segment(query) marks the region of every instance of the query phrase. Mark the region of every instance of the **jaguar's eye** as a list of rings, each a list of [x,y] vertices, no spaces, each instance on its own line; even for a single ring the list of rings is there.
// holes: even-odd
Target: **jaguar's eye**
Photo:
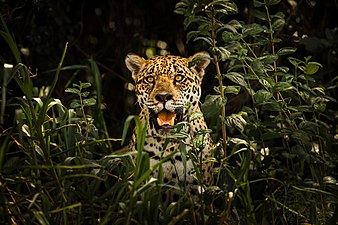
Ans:
[[[148,83],[153,83],[155,79],[153,76],[147,76],[146,78],[145,76],[145,81]]]
[[[174,78],[175,82],[182,82],[184,80],[184,76],[182,75],[176,75]]]

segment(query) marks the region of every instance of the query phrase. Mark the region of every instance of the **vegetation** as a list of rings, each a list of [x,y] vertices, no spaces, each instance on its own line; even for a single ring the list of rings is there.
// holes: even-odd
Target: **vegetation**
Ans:
[[[208,93],[201,106],[217,146],[214,150],[215,162],[215,184],[203,184],[198,166],[196,178],[205,190],[195,200],[184,187],[171,187],[148,175],[157,167],[161,168],[161,163],[151,167],[149,163],[149,156],[142,151],[144,140],[144,126],[135,115],[126,119],[121,139],[110,138],[109,127],[103,114],[104,104],[101,69],[105,67],[91,57],[85,62],[65,66],[69,49],[68,43],[64,45],[57,68],[46,72],[54,77],[47,85],[36,85],[35,74],[22,58],[22,52],[2,16],[0,34],[10,53],[1,57],[2,64],[12,60],[13,65],[5,64],[1,70],[0,161],[0,221],[4,224],[325,224],[336,224],[338,216],[337,155],[337,115],[336,98],[337,73],[330,73],[330,79],[324,78],[320,72],[326,67],[284,40],[283,33],[287,15],[280,10],[281,0],[253,0],[247,9],[251,19],[241,18],[238,14],[238,5],[229,0],[181,0],[176,6],[175,12],[183,16],[188,42],[211,52],[213,64],[209,70],[212,88],[205,88]],[[137,132],[137,152],[115,152],[121,142],[126,142],[129,126],[133,121]],[[161,195],[172,188],[181,192],[178,200],[165,207],[161,200]],[[69,96],[67,101],[56,98],[62,74],[72,74],[62,88],[63,95]],[[334,40],[335,30],[327,30],[327,42]],[[175,135],[179,138],[185,135],[178,125]],[[187,156],[197,163],[198,157],[187,151]],[[305,38],[304,45],[314,47]],[[183,142],[179,151],[186,151]],[[201,131],[201,136],[209,131]],[[10,93],[14,87],[15,94]]]

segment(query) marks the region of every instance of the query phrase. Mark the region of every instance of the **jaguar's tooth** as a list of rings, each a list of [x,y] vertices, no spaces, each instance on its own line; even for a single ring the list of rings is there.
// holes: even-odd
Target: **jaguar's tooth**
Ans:
[[[158,118],[157,117],[157,122],[159,126],[162,126],[163,125],[162,121]]]
[[[171,118],[169,124],[170,122],[170,126],[174,126],[175,118],[176,117],[173,117]]]

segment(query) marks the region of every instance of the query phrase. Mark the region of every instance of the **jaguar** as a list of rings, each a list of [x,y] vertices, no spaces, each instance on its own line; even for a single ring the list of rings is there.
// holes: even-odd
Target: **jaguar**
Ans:
[[[188,58],[173,55],[159,56],[150,59],[146,59],[133,53],[129,53],[125,59],[126,66],[131,71],[132,77],[135,83],[135,92],[140,109],[139,118],[143,124],[146,124],[146,133],[144,147],[144,151],[149,154],[151,166],[156,165],[161,159],[170,158],[162,163],[163,179],[163,183],[168,183],[181,184],[185,182],[188,185],[199,185],[196,180],[196,166],[200,166],[202,173],[202,177],[210,181],[212,165],[212,141],[209,134],[207,125],[200,108],[201,86],[206,67],[210,64],[210,55],[206,52],[199,52]],[[136,133],[134,130],[129,147],[132,151],[136,151]],[[194,161],[190,158],[186,156],[188,151],[192,151],[198,160]],[[179,130],[187,135],[180,136],[174,135]],[[182,142],[185,147],[185,151],[182,151]]]

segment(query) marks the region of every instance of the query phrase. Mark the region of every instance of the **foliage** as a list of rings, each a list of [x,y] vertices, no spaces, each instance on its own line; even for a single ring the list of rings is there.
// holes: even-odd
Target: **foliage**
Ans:
[[[202,106],[205,117],[209,118],[217,144],[214,153],[217,163],[215,170],[215,184],[203,183],[199,157],[187,150],[182,141],[178,150],[193,160],[196,171],[196,179],[204,190],[194,200],[184,184],[179,188],[161,183],[161,171],[158,178],[149,176],[156,169],[161,170],[161,164],[171,156],[164,158],[157,164],[150,167],[149,155],[143,152],[145,127],[135,115],[127,118],[122,138],[126,139],[128,127],[134,120],[137,137],[137,152],[113,152],[112,143],[121,140],[109,138],[108,130],[102,111],[105,106],[102,94],[102,77],[97,62],[90,57],[87,63],[64,66],[68,48],[66,44],[58,66],[51,82],[48,86],[36,86],[32,69],[23,63],[18,45],[1,17],[0,35],[9,48],[15,61],[14,66],[7,65],[1,70],[0,161],[0,221],[6,224],[217,224],[334,224],[337,213],[337,185],[335,169],[337,162],[337,139],[336,122],[331,119],[338,115],[328,107],[336,101],[329,93],[334,91],[336,77],[329,83],[321,83],[318,75],[322,67],[309,56],[296,57],[297,49],[286,44],[279,35],[283,30],[286,16],[282,12],[270,13],[280,4],[280,0],[254,0],[250,12],[255,18],[249,23],[237,20],[228,20],[229,16],[237,13],[237,4],[228,0],[183,0],[176,5],[176,13],[185,15],[184,27],[189,30],[186,39],[195,41],[199,46],[208,46],[211,53],[218,85],[213,87],[214,93],[207,96]],[[68,107],[63,101],[54,97],[61,74],[67,73],[72,75],[67,84],[60,89],[73,99]],[[175,189],[180,195],[167,208],[162,202],[162,194]],[[239,98],[248,99],[238,112],[228,115],[226,108]],[[178,139],[186,136],[183,122],[177,126],[172,135]],[[194,148],[200,148],[207,129],[194,137]],[[10,85],[16,85],[21,92],[10,99],[7,95]],[[86,81],[73,82],[83,70],[87,74]],[[15,112],[13,118],[6,116],[9,112]],[[190,115],[192,119],[202,115]],[[183,157],[183,165],[188,159]]]
[[[332,178],[336,154],[332,151],[338,145],[334,140],[335,132],[331,113],[327,108],[328,103],[337,101],[326,94],[325,86],[316,81],[316,75],[322,65],[311,60],[310,56],[300,59],[289,56],[298,50],[294,47],[283,46],[283,40],[277,36],[285,24],[285,15],[281,12],[271,13],[272,6],[279,4],[280,0],[261,1],[253,0],[253,7],[250,12],[256,19],[250,24],[235,20],[227,21],[227,15],[237,12],[237,6],[231,1],[194,1],[184,0],[177,4],[176,12],[185,16],[185,27],[194,29],[187,34],[187,40],[207,42],[212,54],[219,86],[214,88],[217,95],[208,95],[202,109],[206,110],[217,109],[212,112],[208,111],[206,116],[217,114],[220,107],[220,118],[215,127],[226,125],[232,133],[225,141],[227,148],[227,154],[220,158],[219,170],[224,179],[218,186],[228,185],[229,193],[235,193],[232,208],[233,217],[227,219],[231,225],[235,221],[245,224],[262,224],[266,220],[270,224],[289,224],[297,223],[326,224],[332,218],[337,200],[335,193],[328,190],[338,189],[325,181]],[[225,116],[224,109],[230,95],[249,95],[251,107],[244,106],[237,114]],[[227,72],[221,72],[219,63],[226,63]],[[298,204],[310,197],[313,201],[304,204]],[[262,190],[260,194],[256,193],[255,189]],[[222,128],[222,138],[226,137]]]

